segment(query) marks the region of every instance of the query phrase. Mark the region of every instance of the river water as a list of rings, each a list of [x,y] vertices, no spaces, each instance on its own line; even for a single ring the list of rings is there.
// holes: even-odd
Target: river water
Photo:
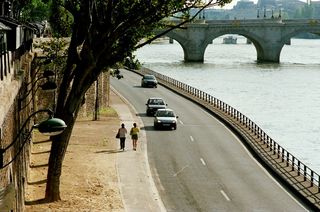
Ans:
[[[238,36],[238,44],[222,44],[222,38],[215,39],[212,44],[208,46],[206,50],[204,63],[183,63],[183,50],[177,42],[171,44],[166,40],[148,45],[135,52],[136,57],[146,67],[190,85],[208,93],[232,106],[247,116],[264,130],[267,134],[288,151],[320,175],[320,57],[320,40],[291,39],[291,45],[286,45],[281,52],[280,64],[256,64],[256,51],[253,45],[247,44],[244,37]]]

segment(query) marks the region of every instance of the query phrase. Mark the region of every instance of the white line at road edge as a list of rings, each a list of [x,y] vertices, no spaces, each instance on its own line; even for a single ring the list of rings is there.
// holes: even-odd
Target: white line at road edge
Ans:
[[[153,195],[153,197],[152,197],[156,202],[161,212],[165,212],[167,211],[165,207],[158,191],[151,173],[151,169],[149,164],[147,152],[147,141],[145,138],[145,142],[140,142],[141,146],[142,144],[144,145],[143,152],[145,160],[146,160],[144,164],[145,164],[145,169],[147,176],[151,176],[146,178],[149,180],[151,192]],[[120,97],[123,101],[129,105],[130,109],[132,109],[137,115],[137,111],[136,110],[130,102],[114,88],[115,87],[110,86],[114,93]],[[135,117],[139,120],[139,124],[142,128],[144,126],[143,123],[142,119],[139,117]],[[142,131],[141,129],[140,133],[144,135],[142,136],[141,135],[141,139],[143,137],[146,138],[145,131]],[[123,193],[121,193],[122,197],[123,199]],[[161,188],[164,188],[162,187],[164,186],[160,185]],[[120,187],[120,193],[121,191],[121,185]]]
[[[191,136],[190,135],[190,139],[193,143],[194,142],[194,138]]]
[[[201,163],[205,166],[206,166],[206,164],[204,160],[202,159],[204,158],[200,158]]]
[[[262,164],[257,161],[249,151],[245,145],[242,142],[234,133],[232,130],[231,130],[219,120],[216,118],[211,114],[207,111],[201,108],[202,111],[207,114],[211,116],[217,120],[220,125],[221,125],[227,129],[231,134],[240,144],[247,153],[258,166],[265,172],[268,177],[272,180],[285,192],[290,196],[293,200],[294,201],[303,208],[306,209],[303,205],[288,192],[273,176],[262,166]]]
[[[232,201],[230,199],[223,190],[220,191],[224,197],[227,201]]]
[[[179,121],[181,125],[182,124],[183,126],[183,123],[180,119]]]

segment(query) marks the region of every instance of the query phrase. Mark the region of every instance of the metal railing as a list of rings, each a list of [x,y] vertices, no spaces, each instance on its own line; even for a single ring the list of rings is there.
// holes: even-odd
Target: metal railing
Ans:
[[[276,142],[268,135],[255,123],[243,114],[231,106],[207,93],[165,75],[158,73],[146,68],[142,68],[141,70],[130,70],[141,75],[146,74],[151,74],[155,76],[160,84],[184,96],[201,105],[211,112],[228,126],[242,137],[245,142],[258,157],[264,162],[267,167],[281,179],[301,197],[317,209],[320,209],[320,176],[315,172]]]

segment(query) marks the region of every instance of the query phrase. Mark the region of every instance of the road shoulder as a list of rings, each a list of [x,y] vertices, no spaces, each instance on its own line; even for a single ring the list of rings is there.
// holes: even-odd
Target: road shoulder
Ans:
[[[131,138],[127,136],[126,143],[126,149],[122,154],[118,154],[117,161],[117,167],[122,197],[126,211],[166,211],[160,198],[152,178],[147,155],[147,143],[145,130],[144,132],[143,128],[140,132],[137,151],[133,151],[132,147]],[[124,123],[128,131],[132,126],[135,121],[141,129],[143,126],[143,121],[136,115],[137,113],[128,101],[115,90],[112,88],[113,92],[121,98],[112,98],[117,100],[117,102],[113,101],[111,105],[117,112],[122,123]]]

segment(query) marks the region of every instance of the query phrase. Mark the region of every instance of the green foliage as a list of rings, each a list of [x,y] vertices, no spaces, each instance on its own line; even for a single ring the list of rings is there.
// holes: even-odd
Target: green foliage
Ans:
[[[52,5],[51,10],[49,21],[50,22],[54,37],[67,37],[71,35],[71,26],[73,23],[73,17],[63,5],[63,1],[61,0],[55,0],[57,1],[53,1]]]
[[[47,58],[54,62],[55,61],[57,62],[55,63],[60,63],[62,58],[63,58],[67,56],[67,49],[69,42],[67,39],[61,38],[53,38],[46,41],[42,42],[34,46],[37,48],[42,49],[43,54],[45,54]]]
[[[20,11],[19,15],[20,15],[19,19],[24,21],[33,22],[40,22],[44,20],[48,20],[51,2],[51,0],[34,0],[24,1],[20,0],[15,2],[15,9],[18,11],[16,12]]]
[[[294,15],[294,18],[300,18],[298,19],[309,18],[314,18],[315,16],[315,12],[314,12],[315,10],[314,5],[307,5],[307,3],[304,7],[300,8],[297,10],[296,11]]]
[[[67,50],[69,42],[68,40],[61,38],[51,38],[50,40],[42,42],[34,46],[37,48],[41,49],[43,53],[46,57],[46,61],[43,63],[46,63],[46,69],[51,70],[53,70],[57,75],[57,82],[58,84],[63,76],[63,71],[66,64],[67,54]]]
[[[129,68],[130,69],[132,69],[139,70],[141,67],[142,66],[139,60],[135,58],[135,55],[131,55],[131,56],[124,59],[123,65]]]
[[[99,110],[100,115],[108,117],[117,117],[118,115],[115,109],[111,107],[104,107],[100,108],[100,112]]]
[[[52,138],[53,139],[51,151],[49,162],[46,192],[46,200],[51,201],[60,200],[59,185],[63,160],[74,123],[86,92],[104,70],[124,61],[127,57],[131,58],[131,65],[138,66],[138,61],[131,57],[133,51],[147,43],[141,43],[142,39],[151,34],[154,29],[158,26],[160,21],[177,13],[187,11],[192,8],[201,6],[203,8],[214,3],[220,5],[231,1],[229,0],[211,0],[207,1],[199,0],[189,0],[185,1],[169,0],[89,0],[53,0],[51,10],[50,23],[56,36],[67,36],[71,34],[71,41],[68,49],[67,62],[63,69],[62,78],[57,93],[58,96],[56,105],[55,116],[64,119],[68,127],[64,133]],[[43,47],[48,54],[48,57],[54,56],[58,56],[56,46],[52,44],[48,47]],[[174,27],[178,27],[186,22],[183,22]]]

